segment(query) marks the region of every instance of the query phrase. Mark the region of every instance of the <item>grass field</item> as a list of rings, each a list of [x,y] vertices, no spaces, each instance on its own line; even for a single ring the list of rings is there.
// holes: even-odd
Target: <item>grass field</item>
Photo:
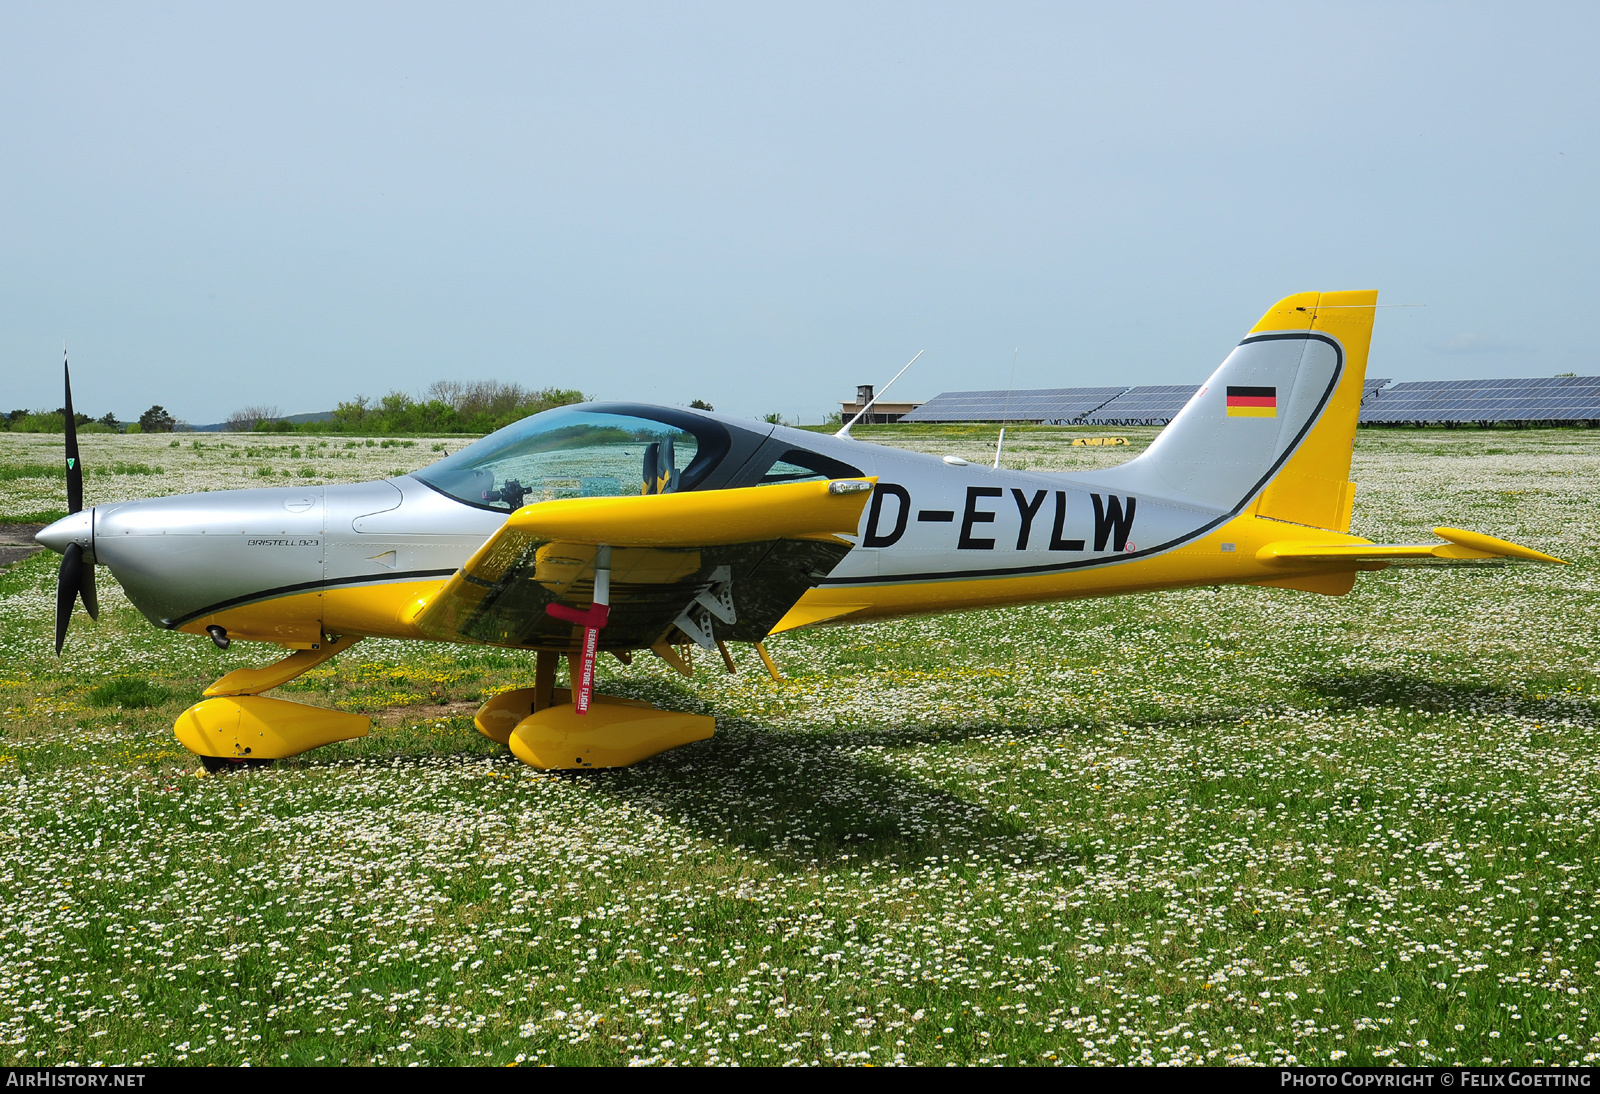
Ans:
[[[1274,1063],[1591,1063],[1600,1060],[1597,823],[1600,819],[1600,604],[1595,577],[1600,434],[1555,430],[1521,433],[1363,431],[1358,440],[1356,532],[1394,542],[1449,523],[1515,539],[1575,561],[1576,566],[1366,574],[1346,598],[1252,588],[1207,589],[785,635],[771,644],[789,679],[773,684],[746,650],[737,677],[705,665],[687,682],[645,657],[603,682],[606,689],[716,715],[717,737],[623,771],[555,776],[527,768],[470,729],[471,711],[488,693],[529,683],[532,659],[507,652],[369,641],[283,690],[288,698],[384,714],[371,736],[261,770],[208,778],[172,738],[172,721],[216,675],[271,653],[152,630],[102,575],[99,626],[79,614],[60,662],[49,651],[55,557],[42,553],[0,574],[0,1057],[8,1063]],[[340,481],[416,467],[438,457],[434,440],[413,443],[85,437],[89,501],[279,481]],[[0,435],[0,522],[60,507],[57,438]],[[1150,438],[1120,449],[1070,448],[1071,431],[1039,429],[1008,440],[1008,463],[1081,468],[1126,459]],[[983,459],[989,431],[859,430],[859,436]]]

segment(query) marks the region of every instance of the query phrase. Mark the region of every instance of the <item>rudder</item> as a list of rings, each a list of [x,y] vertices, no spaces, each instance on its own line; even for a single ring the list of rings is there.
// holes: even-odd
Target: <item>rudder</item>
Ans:
[[[1353,507],[1355,485],[1349,475],[1363,391],[1378,292],[1369,290],[1324,293],[1309,307],[1312,318],[1310,330],[1334,337],[1344,349],[1345,372],[1315,426],[1262,492],[1255,512],[1259,516],[1347,533]],[[1287,318],[1283,313],[1284,301],[1268,312],[1252,332],[1275,328]]]

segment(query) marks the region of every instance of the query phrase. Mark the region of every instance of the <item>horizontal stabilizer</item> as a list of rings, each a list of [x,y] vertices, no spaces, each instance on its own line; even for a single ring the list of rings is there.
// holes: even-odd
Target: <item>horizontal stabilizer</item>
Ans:
[[[1494,537],[1461,529],[1440,527],[1433,530],[1445,543],[1416,545],[1393,545],[1353,542],[1330,544],[1305,541],[1281,541],[1268,544],[1257,552],[1257,558],[1264,562],[1301,563],[1398,564],[1459,564],[1495,559],[1512,559],[1567,564],[1556,557]]]

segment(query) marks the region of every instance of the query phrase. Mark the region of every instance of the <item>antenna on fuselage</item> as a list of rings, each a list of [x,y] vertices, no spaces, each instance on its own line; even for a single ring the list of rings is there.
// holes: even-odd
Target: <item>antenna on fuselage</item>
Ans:
[[[1014,383],[1017,358],[1019,347],[1014,347],[1013,365],[1011,370],[1003,412],[1002,420],[993,467],[995,469],[999,469],[1005,434],[1005,425],[1009,418],[1009,405]]]
[[[888,390],[896,380],[897,381],[926,350],[919,350],[918,354],[913,357],[881,390],[876,392],[854,416],[836,432],[835,437],[851,439],[850,430]]]

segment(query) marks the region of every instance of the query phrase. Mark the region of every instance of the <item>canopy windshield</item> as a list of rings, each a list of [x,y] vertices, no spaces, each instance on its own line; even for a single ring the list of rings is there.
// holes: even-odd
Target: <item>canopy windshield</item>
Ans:
[[[694,490],[729,450],[728,432],[714,421],[664,408],[627,407],[627,413],[571,405],[543,412],[507,427],[414,475],[443,493],[474,506],[509,512],[529,503],[564,498],[617,496]]]

